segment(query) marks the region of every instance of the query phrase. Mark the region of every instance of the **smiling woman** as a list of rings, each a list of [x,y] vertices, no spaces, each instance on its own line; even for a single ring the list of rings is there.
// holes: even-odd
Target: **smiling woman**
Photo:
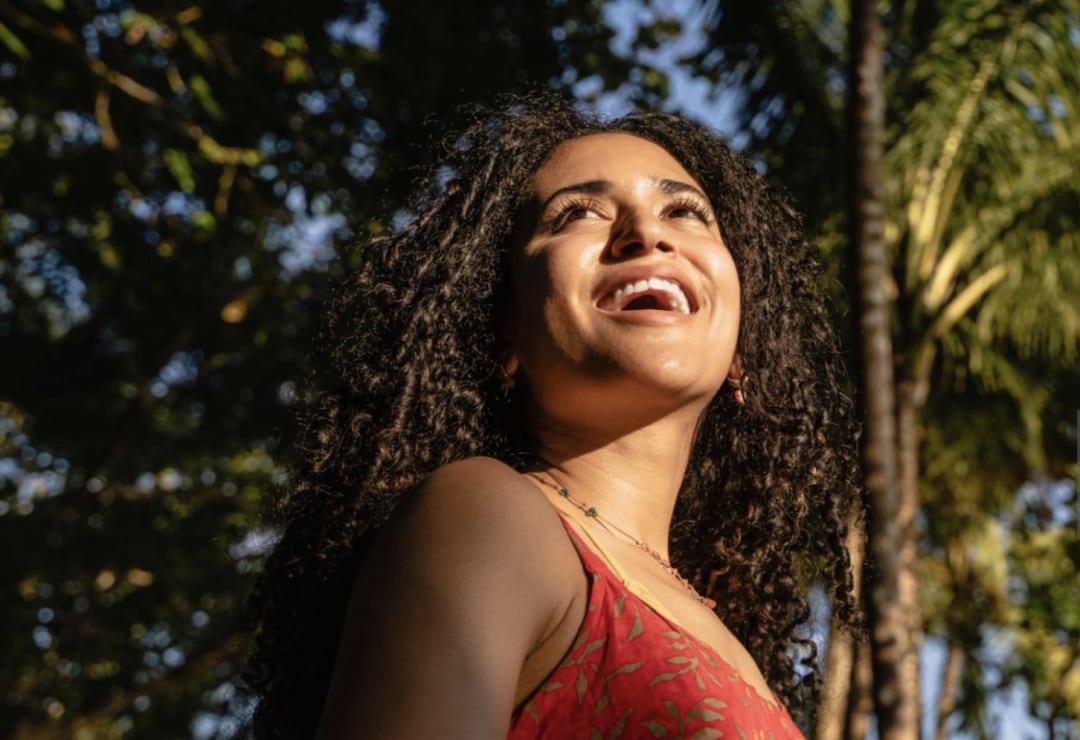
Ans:
[[[852,427],[833,332],[817,286],[818,265],[792,211],[743,160],[703,128],[671,116],[636,115],[601,124],[559,99],[538,95],[486,114],[454,141],[413,204],[416,221],[366,246],[364,269],[337,291],[323,338],[334,367],[307,419],[306,461],[283,508],[283,533],[253,601],[259,625],[251,681],[263,696],[255,718],[258,737],[475,738],[800,736],[783,705],[807,707],[816,687],[813,644],[796,630],[808,617],[805,593],[824,581],[840,619],[856,626],[842,523],[856,496]]]
[[[586,135],[560,144],[530,181],[530,202],[540,202],[534,217],[520,216],[516,243],[511,250],[512,304],[508,341],[520,360],[531,403],[540,409],[528,417],[535,426],[556,420],[578,426],[570,416],[598,414],[627,431],[649,428],[652,414],[683,416],[684,431],[662,441],[666,449],[688,448],[698,417],[723,383],[732,362],[738,330],[740,289],[737,271],[700,184],[663,148],[640,137],[619,133]],[[666,476],[665,485],[680,477],[686,460],[671,459],[678,467]],[[644,518],[666,525],[674,498],[664,513]],[[667,541],[666,528],[651,541]],[[681,392],[676,398],[662,389]]]

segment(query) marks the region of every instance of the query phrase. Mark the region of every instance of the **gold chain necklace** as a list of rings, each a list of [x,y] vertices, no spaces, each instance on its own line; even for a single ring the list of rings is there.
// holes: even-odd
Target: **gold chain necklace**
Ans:
[[[571,495],[566,487],[553,485],[545,481],[541,481],[557,491],[558,495],[580,510],[587,517],[595,520],[605,528],[616,533],[633,544],[652,558],[670,575],[676,580],[698,601],[710,609],[715,609],[716,601],[700,594],[688,580],[679,573],[669,560],[648,545],[600,515],[595,507],[582,502]]]

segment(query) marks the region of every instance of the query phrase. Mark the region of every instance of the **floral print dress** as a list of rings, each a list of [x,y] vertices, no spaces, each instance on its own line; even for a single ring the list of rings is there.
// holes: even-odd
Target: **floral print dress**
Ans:
[[[764,698],[713,650],[670,621],[630,590],[563,520],[580,556],[590,585],[587,612],[568,654],[533,695],[514,712],[508,737],[512,740],[538,739],[682,738],[697,740],[732,737],[741,740],[787,740],[804,738],[779,700]]]

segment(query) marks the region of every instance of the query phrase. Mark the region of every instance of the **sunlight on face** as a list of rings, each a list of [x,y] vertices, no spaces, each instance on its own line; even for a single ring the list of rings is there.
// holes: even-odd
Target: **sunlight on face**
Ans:
[[[724,381],[733,356],[739,321],[739,285],[737,273],[703,189],[678,161],[658,145],[628,134],[599,134],[564,142],[534,175],[532,200],[519,221],[513,263],[515,297],[511,335],[536,404],[563,413],[608,408],[630,392],[635,404],[707,403]]]

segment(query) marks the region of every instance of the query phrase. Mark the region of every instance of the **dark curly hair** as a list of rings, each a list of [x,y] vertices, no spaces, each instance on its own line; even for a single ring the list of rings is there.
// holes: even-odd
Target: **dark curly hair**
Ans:
[[[374,529],[387,520],[402,495],[440,465],[471,456],[492,456],[522,467],[529,454],[522,404],[504,400],[497,387],[497,320],[508,296],[508,252],[513,224],[530,191],[530,178],[561,142],[595,133],[623,131],[666,148],[705,189],[740,275],[742,314],[737,352],[748,375],[746,406],[737,406],[728,392],[716,395],[702,421],[673,519],[671,550],[675,562],[700,589],[710,582],[719,615],[755,658],[770,683],[797,711],[815,692],[813,644],[797,628],[808,620],[807,585],[822,580],[830,583],[835,614],[852,626],[858,621],[844,539],[846,517],[858,495],[852,414],[832,323],[823,301],[815,250],[803,237],[798,216],[746,160],[701,126],[670,115],[634,114],[604,123],[552,94],[515,98],[496,112],[473,113],[471,126],[446,144],[442,162],[423,180],[408,208],[412,222],[363,246],[363,267],[334,294],[321,340],[331,369],[303,418],[300,468],[282,508],[282,537],[267,562],[251,604],[257,639],[248,681],[262,697],[253,720],[256,737],[309,737],[315,733],[330,676],[352,580]]]

